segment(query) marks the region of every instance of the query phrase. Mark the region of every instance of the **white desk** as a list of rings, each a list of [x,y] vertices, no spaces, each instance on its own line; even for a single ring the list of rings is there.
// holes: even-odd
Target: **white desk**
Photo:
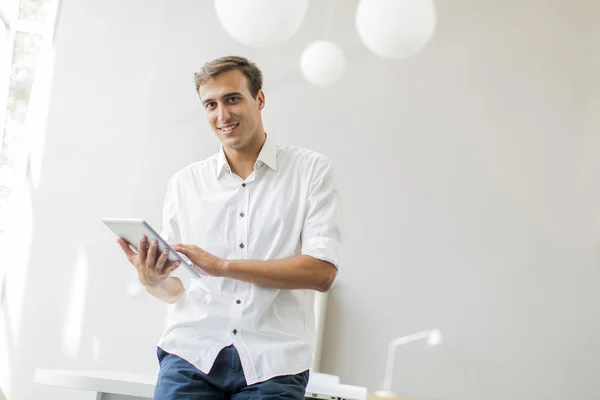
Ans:
[[[156,376],[148,376],[114,372],[92,371],[79,371],[59,370],[37,369],[33,380],[37,383],[61,387],[91,391],[96,393],[96,400],[147,400],[153,398],[154,391],[156,380]]]
[[[34,379],[36,383],[60,387],[90,391],[96,393],[96,400],[152,400],[157,376],[142,375],[105,371],[81,371],[36,369]],[[367,394],[365,388],[340,384],[338,377],[330,375],[313,372],[307,388],[307,394],[313,392],[332,393],[326,389],[334,386],[337,396],[342,395],[358,399],[366,399]]]

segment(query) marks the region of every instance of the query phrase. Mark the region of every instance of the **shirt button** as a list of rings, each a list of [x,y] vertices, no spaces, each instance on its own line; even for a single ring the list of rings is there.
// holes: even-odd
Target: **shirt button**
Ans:
[[[240,243],[239,247],[243,249],[245,247],[243,243]]]
[[[242,183],[242,187],[246,187],[246,183]]]
[[[244,217],[245,215],[245,213],[244,212],[240,212],[240,217]]]
[[[237,329],[235,329],[232,331],[235,336],[237,333]]]
[[[239,300],[237,300],[236,303],[239,304],[242,302]]]

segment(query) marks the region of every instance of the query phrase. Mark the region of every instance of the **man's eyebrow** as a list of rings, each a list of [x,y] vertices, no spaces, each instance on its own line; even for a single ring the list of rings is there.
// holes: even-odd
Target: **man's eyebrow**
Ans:
[[[233,97],[240,97],[243,95],[239,92],[231,92],[222,96],[222,99],[225,99]],[[212,102],[215,100],[210,98],[205,100],[201,103],[204,105],[210,102]]]

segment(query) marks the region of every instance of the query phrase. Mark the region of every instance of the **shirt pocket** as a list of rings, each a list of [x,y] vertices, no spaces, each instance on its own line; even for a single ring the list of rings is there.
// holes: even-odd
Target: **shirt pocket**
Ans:
[[[193,219],[191,229],[194,231],[192,235],[195,239],[196,245],[209,253],[221,258],[231,258],[234,248],[236,221],[235,205],[232,206],[231,199],[224,196],[211,194],[202,197],[198,203],[196,209],[193,214]]]

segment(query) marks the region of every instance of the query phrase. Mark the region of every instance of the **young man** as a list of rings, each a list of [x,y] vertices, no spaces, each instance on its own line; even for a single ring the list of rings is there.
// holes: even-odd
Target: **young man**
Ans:
[[[336,276],[339,258],[338,193],[334,185],[331,164],[325,157],[312,151],[276,144],[264,131],[261,114],[265,104],[265,95],[262,90],[262,73],[255,64],[242,57],[225,57],[208,62],[195,77],[195,83],[210,126],[222,144],[221,152],[178,171],[169,182],[164,208],[162,236],[193,263],[194,267],[204,277],[197,279],[178,277],[177,264],[165,264],[167,254],[156,254],[156,244],[142,237],[136,254],[122,239],[120,245],[138,271],[140,281],[151,295],[174,305],[170,323],[159,342],[158,355],[160,369],[155,395],[156,400],[269,399],[304,399],[315,343],[314,306],[315,291],[328,291]]]

